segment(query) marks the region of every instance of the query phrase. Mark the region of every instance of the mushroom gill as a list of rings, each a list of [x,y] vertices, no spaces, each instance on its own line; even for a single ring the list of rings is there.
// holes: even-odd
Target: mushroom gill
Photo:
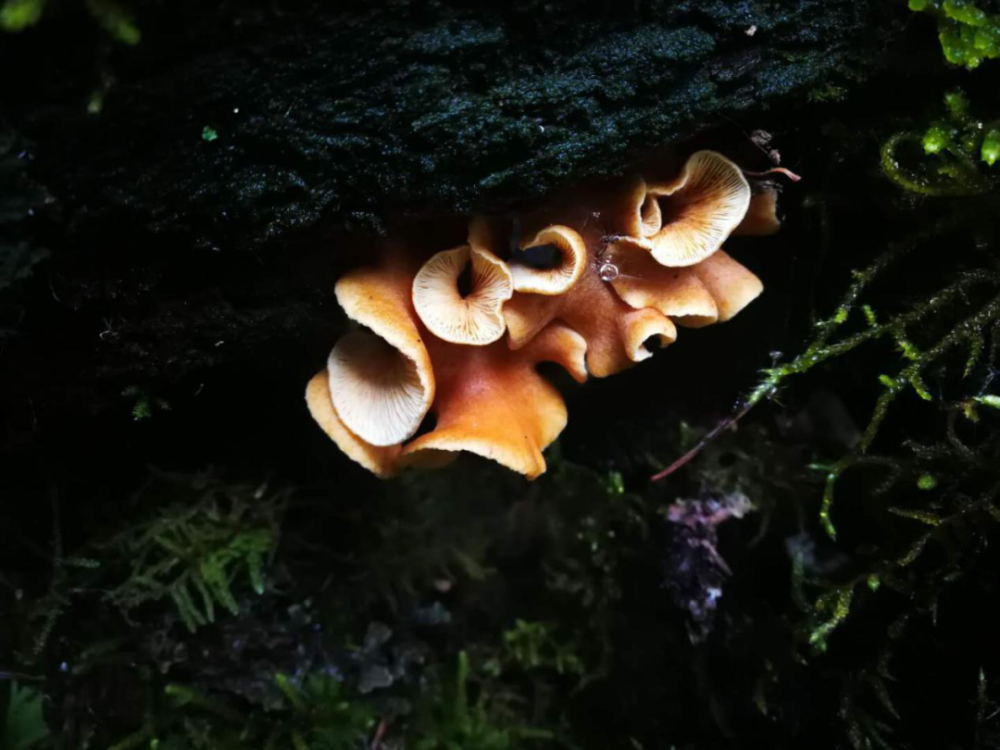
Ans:
[[[349,318],[367,329],[348,333],[335,346],[328,359],[329,387],[333,406],[342,422],[355,435],[374,446],[389,446],[400,442],[416,432],[434,399],[435,383],[429,355],[416,325],[411,300],[412,263],[392,252],[379,267],[358,269],[343,276],[336,284],[335,292],[338,302]]]
[[[662,228],[647,240],[652,255],[660,264],[668,266],[689,266],[700,262],[716,251],[744,218],[750,203],[751,189],[740,168],[721,155],[711,151],[698,151],[687,160],[679,176],[671,182],[648,185],[648,193],[660,203]]]
[[[321,428],[347,456],[380,478],[389,478],[397,472],[401,450],[401,445],[378,447],[366,442],[346,427],[334,408],[329,383],[329,374],[327,370],[323,370],[311,379],[306,390],[306,398],[307,406],[313,418]]]
[[[506,264],[489,251],[481,247],[464,245],[457,248],[437,253],[426,262],[417,273],[412,284],[413,305],[422,322],[437,337],[450,343],[480,346],[489,344],[501,338],[506,330],[502,310],[503,303],[511,297],[513,290],[511,273]],[[471,266],[471,290],[464,296],[459,286],[460,276]]]

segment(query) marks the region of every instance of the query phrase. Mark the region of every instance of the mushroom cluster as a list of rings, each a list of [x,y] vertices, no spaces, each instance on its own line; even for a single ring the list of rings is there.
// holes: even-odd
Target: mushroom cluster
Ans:
[[[742,169],[716,152],[700,151],[688,157],[677,175],[667,180],[630,179],[585,192],[512,218],[476,217],[470,222],[466,244],[423,257],[396,246],[385,251],[376,266],[356,269],[337,280],[337,302],[357,327],[336,342],[324,370],[311,379],[305,396],[312,416],[345,454],[380,477],[390,477],[406,466],[441,466],[463,450],[476,453],[533,479],[546,470],[543,453],[567,424],[567,410],[559,391],[536,370],[540,362],[556,362],[580,383],[589,376],[606,377],[652,356],[650,340],[666,346],[677,340],[677,326],[695,328],[730,319],[763,291],[759,278],[720,249],[731,234],[770,234],[778,229],[774,190],[765,185],[753,189]]]

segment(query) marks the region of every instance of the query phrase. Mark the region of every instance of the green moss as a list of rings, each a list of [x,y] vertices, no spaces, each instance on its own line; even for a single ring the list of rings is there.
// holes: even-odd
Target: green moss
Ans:
[[[993,128],[988,131],[983,139],[981,147],[981,160],[992,167],[1000,157],[1000,128]]]
[[[43,715],[43,697],[39,692],[31,687],[20,685],[16,682],[11,682],[4,686],[0,686],[0,747],[4,750],[29,750],[40,747],[42,742],[50,737],[50,732]]]
[[[982,119],[975,116],[969,101],[965,94],[959,90],[953,90],[944,96],[944,108],[948,119],[935,122],[921,132],[915,129],[898,132],[886,140],[880,153],[883,172],[898,186],[913,193],[935,197],[976,195],[996,189],[998,177],[980,164],[993,166],[1000,155],[1000,128],[985,127]],[[923,158],[911,147],[919,144]]]
[[[982,10],[974,3],[967,0],[909,0],[909,7],[912,11],[927,13],[934,17],[938,25],[939,37],[945,57],[951,63],[971,69],[978,67],[983,61],[1000,57],[1000,14],[991,14]]]
[[[553,733],[503,719],[503,711],[491,704],[488,692],[481,692],[477,700],[470,699],[470,663],[468,655],[463,651],[458,654],[456,671],[452,683],[444,685],[443,694],[429,696],[420,706],[410,734],[413,739],[406,745],[417,750],[449,750],[460,748],[476,748],[482,750],[514,750],[534,741],[553,739]]]
[[[34,25],[40,20],[46,4],[46,0],[6,0],[0,8],[0,29],[11,32],[21,31]]]
[[[87,0],[86,5],[91,14],[110,35],[119,41],[129,45],[137,45],[141,39],[141,33],[132,16],[123,6],[113,0]]]
[[[186,628],[191,632],[216,620],[216,608],[221,607],[235,617],[240,609],[234,589],[237,576],[241,576],[259,596],[264,592],[264,565],[273,553],[278,541],[277,520],[283,511],[284,495],[267,495],[266,487],[241,487],[227,486],[208,476],[196,477],[192,482],[164,475],[159,481],[171,486],[180,494],[189,494],[191,501],[161,510],[154,519],[134,525],[108,545],[129,564],[128,576],[108,594],[108,600],[126,612],[145,603],[171,600]]]

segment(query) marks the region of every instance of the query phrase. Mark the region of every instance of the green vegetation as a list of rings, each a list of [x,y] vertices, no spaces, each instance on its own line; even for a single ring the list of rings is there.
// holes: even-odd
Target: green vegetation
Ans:
[[[268,494],[267,486],[227,486],[206,475],[190,479],[164,476],[157,479],[170,487],[194,495],[194,502],[162,508],[153,520],[134,525],[110,542],[107,547],[129,564],[129,576],[108,594],[108,600],[126,612],[148,602],[171,600],[185,626],[193,633],[200,626],[215,622],[217,606],[235,616],[241,611],[233,588],[241,576],[255,594],[262,595],[265,590],[264,564],[272,557],[279,538],[279,522],[286,500],[283,494]],[[154,492],[163,492],[166,488],[154,487]]]
[[[909,0],[909,8],[914,11],[928,13],[936,19],[939,30],[939,37],[945,57],[951,63],[973,69],[977,67],[985,60],[1000,57],[1000,14],[986,12],[969,0]]]
[[[10,682],[5,689],[0,689],[0,750],[29,750],[40,747],[41,743],[51,736],[42,711],[42,697],[34,688],[21,686],[16,682]]]
[[[141,39],[141,33],[128,9],[113,0],[86,0],[85,5],[91,17],[101,25],[107,33],[117,40],[129,45],[136,45]],[[37,24],[43,18],[50,0],[5,0],[0,7],[0,30],[11,32],[20,32]]]
[[[945,118],[937,119],[923,131],[907,130],[894,134],[884,143],[881,154],[882,168],[887,176],[903,189],[917,194],[940,197],[981,195],[996,190],[1000,182],[995,172],[981,168],[982,162],[992,168],[998,157],[998,121],[986,122],[974,114],[967,96],[959,89],[945,94]],[[922,156],[913,147],[920,144]]]

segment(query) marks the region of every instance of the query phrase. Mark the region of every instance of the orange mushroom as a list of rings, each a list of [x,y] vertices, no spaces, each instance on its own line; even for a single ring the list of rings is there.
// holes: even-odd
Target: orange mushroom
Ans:
[[[560,394],[534,369],[542,360],[560,363],[578,382],[586,379],[585,342],[579,334],[562,325],[552,325],[521,350],[512,351],[505,341],[476,347],[450,343],[426,333],[406,292],[416,275],[412,263],[392,254],[380,266],[353,271],[337,282],[337,299],[351,318],[371,329],[347,333],[336,345],[325,370],[311,379],[305,398],[313,418],[348,456],[380,477],[390,477],[407,465],[438,465],[463,449],[497,461],[532,478],[545,471],[543,451],[564,428],[568,416]],[[408,443],[429,411],[437,419],[433,429]]]
[[[690,327],[701,327],[717,322],[719,316],[717,303],[709,290],[694,271],[699,266],[677,267],[662,266],[643,248],[627,240],[623,240],[613,244],[609,249],[607,256],[614,269],[611,276],[611,283],[619,297],[631,307],[637,309],[654,308],[680,325]]]
[[[659,201],[661,213],[661,229],[646,240],[642,236],[634,238],[645,242],[656,261],[667,266],[689,266],[700,262],[716,251],[744,218],[750,203],[751,189],[740,168],[718,153],[707,151],[698,151],[687,160],[679,176],[671,182],[648,185],[648,194]]]
[[[428,452],[468,451],[493,460],[532,479],[545,471],[546,466],[542,451],[554,441],[566,425],[567,411],[559,391],[535,370],[538,363],[548,361],[559,363],[580,383],[587,378],[584,357],[586,343],[579,334],[562,325],[548,326],[523,349],[513,351],[503,342],[473,349],[435,341],[430,347],[438,384],[438,396],[432,409],[437,423],[432,431],[418,437],[403,447],[402,455],[405,460],[425,458]]]
[[[743,219],[733,232],[733,235],[770,235],[775,233],[780,229],[781,223],[777,216],[777,192],[773,187],[764,189],[752,195],[747,212]]]
[[[374,446],[360,438],[345,426],[333,404],[326,370],[311,379],[305,396],[312,416],[347,456],[382,478],[391,477],[408,465],[432,466],[446,463],[456,452],[467,451],[495,461],[532,479],[545,472],[546,464],[542,453],[558,436],[567,424],[567,409],[558,391],[535,368],[543,360],[562,365],[578,383],[587,378],[584,360],[586,344],[581,336],[563,325],[551,325],[526,347],[514,352],[501,342],[489,346],[470,348],[438,341],[430,344],[438,378],[437,398],[432,410],[437,422],[432,430],[408,443],[384,447]]]
[[[763,286],[759,278],[720,249],[697,265],[685,267],[662,267],[642,249],[626,241],[613,244],[608,254],[618,273],[611,283],[620,297],[635,309],[654,308],[683,327],[697,328],[729,320],[762,292]]]
[[[488,250],[481,247],[464,245],[457,248],[437,253],[424,264],[414,278],[412,285],[413,305],[422,322],[438,338],[452,343],[481,346],[497,341],[505,333],[505,324],[502,312],[503,303],[511,297],[514,287],[511,273],[506,264]],[[471,290],[464,296],[459,286],[459,278],[471,263]]]
[[[760,295],[764,286],[758,277],[723,251],[720,250],[696,266],[692,267],[692,271],[705,286],[716,302],[718,309],[718,322],[728,321]]]
[[[361,328],[344,335],[333,348],[325,370],[310,380],[305,397],[312,416],[345,454],[380,477],[390,477],[404,467],[440,465],[462,451],[479,454],[533,479],[546,470],[543,452],[566,426],[567,410],[560,393],[536,370],[540,362],[556,362],[582,383],[589,372],[602,378],[651,357],[650,340],[666,346],[676,340],[675,322],[692,328],[729,320],[762,292],[761,280],[719,248],[730,234],[767,234],[777,230],[775,193],[770,187],[753,196],[745,176],[731,161],[711,151],[692,154],[674,181],[648,184],[639,177],[573,193],[510,222],[520,231],[508,238],[506,222],[478,216],[469,223],[468,244],[436,253],[423,263],[398,250],[385,254],[379,266],[350,272],[336,284],[337,301]],[[435,420],[425,433],[418,434],[428,415]],[[467,269],[470,279],[468,291],[461,286]]]
[[[551,224],[520,243],[520,249],[529,251],[534,248],[551,247],[559,254],[559,260],[550,268],[535,268],[514,260],[510,265],[515,291],[553,296],[565,294],[577,282],[584,270],[587,260],[587,251],[583,240],[577,232],[565,226]]]
[[[335,346],[329,357],[328,366],[332,403],[343,424],[355,435],[374,446],[389,446],[400,442],[416,432],[434,400],[435,384],[429,355],[417,326],[410,297],[412,262],[393,252],[379,267],[358,269],[343,276],[336,284],[335,291],[338,302],[349,318],[367,328],[347,334]]]
[[[632,310],[600,276],[600,260],[589,256],[584,270],[575,285],[567,293],[557,296],[523,293],[516,293],[503,307],[510,337],[510,346],[515,349],[525,345],[552,321],[558,319],[583,336],[587,343],[586,361],[589,372],[599,378],[616,373],[649,356],[648,350],[634,342],[634,332],[629,315]],[[670,321],[660,322],[656,334],[663,345],[672,342],[677,335]],[[600,245],[600,237],[588,237],[588,246]]]
[[[328,371],[324,369],[310,380],[306,390],[306,402],[311,415],[321,428],[347,456],[381,478],[389,478],[398,471],[401,445],[378,447],[364,441],[346,427],[334,408],[330,391]]]
[[[650,308],[630,311],[623,318],[623,335],[626,354],[631,362],[640,362],[653,356],[653,352],[648,349],[647,345],[650,340],[656,340],[661,347],[673,343],[676,339],[676,329],[672,321],[657,310]]]

